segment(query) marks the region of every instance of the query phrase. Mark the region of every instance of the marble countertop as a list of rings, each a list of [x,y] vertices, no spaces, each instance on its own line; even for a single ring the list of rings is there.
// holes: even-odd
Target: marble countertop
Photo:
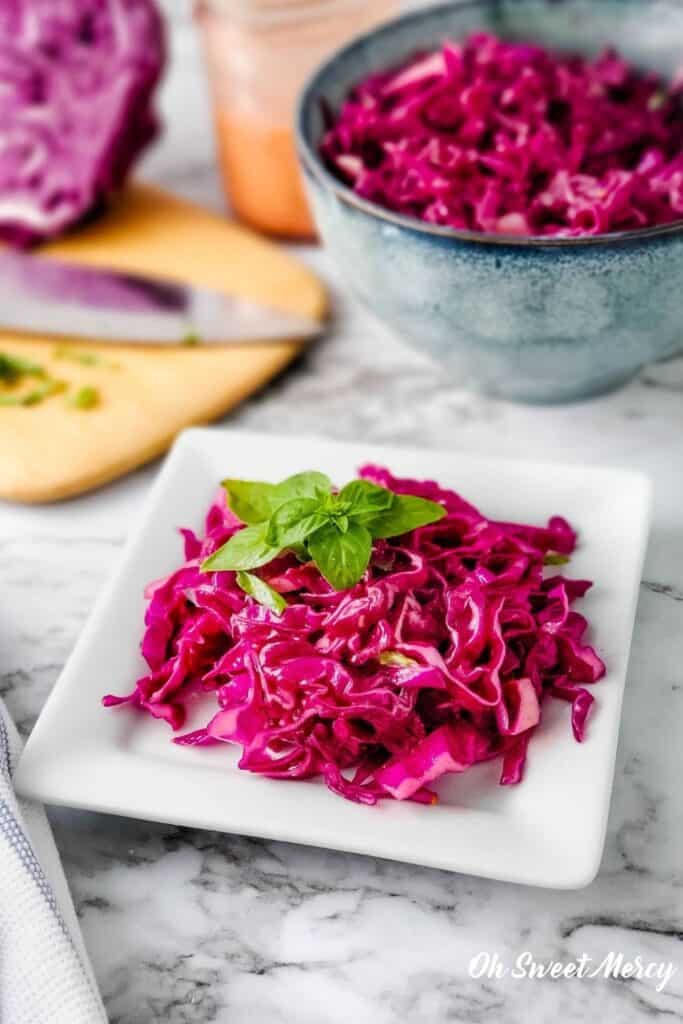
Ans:
[[[399,442],[555,460],[601,462],[644,469],[655,481],[654,525],[640,597],[605,853],[599,877],[588,889],[572,893],[535,890],[332,852],[64,810],[51,815],[86,941],[112,1022],[119,1024],[205,1024],[440,1024],[446,1022],[513,1024],[597,1020],[610,1024],[683,1019],[683,787],[680,783],[683,697],[683,359],[647,369],[625,391],[596,401],[557,409],[525,408],[474,396],[445,382],[441,373],[403,346],[342,296],[324,252],[298,250],[325,275],[341,313],[334,335],[229,421],[271,432]],[[4,582],[0,627],[0,689],[24,735],[29,732],[116,560],[128,526],[136,519],[157,465],[92,495],[51,508],[0,507],[0,571]],[[146,176],[216,209],[220,206],[207,105],[188,10],[177,0],[167,0],[173,12],[173,64],[162,95],[169,122],[164,140],[146,161]],[[573,960],[584,953],[598,961],[610,952],[675,963],[679,970],[662,992],[652,980],[471,978],[467,965],[478,952],[496,953],[508,964],[526,949],[538,960]]]

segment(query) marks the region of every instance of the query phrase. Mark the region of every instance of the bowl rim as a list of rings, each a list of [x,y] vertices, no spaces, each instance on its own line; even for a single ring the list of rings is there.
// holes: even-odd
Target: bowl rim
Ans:
[[[297,151],[303,167],[336,195],[339,200],[374,218],[419,234],[436,237],[447,241],[538,249],[547,247],[569,249],[640,241],[683,234],[683,218],[664,224],[596,235],[566,236],[513,235],[489,233],[428,223],[417,218],[397,213],[359,196],[330,172],[307,137],[306,126],[307,114],[317,97],[322,81],[334,65],[365,45],[368,40],[394,32],[397,26],[419,21],[427,16],[459,8],[482,7],[490,4],[493,0],[446,0],[399,15],[353,37],[323,60],[307,79],[297,101],[294,126]],[[678,7],[672,0],[663,0],[668,6]],[[603,0],[615,4],[621,0]]]

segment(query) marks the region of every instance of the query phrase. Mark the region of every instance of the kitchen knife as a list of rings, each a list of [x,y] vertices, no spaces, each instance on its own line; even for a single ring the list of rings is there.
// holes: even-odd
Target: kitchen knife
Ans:
[[[310,341],[322,334],[323,326],[313,319],[218,291],[145,275],[126,273],[49,259],[11,250],[0,252],[0,329],[85,339],[92,341],[165,345],[194,344],[226,345],[252,343],[261,344],[291,339]]]

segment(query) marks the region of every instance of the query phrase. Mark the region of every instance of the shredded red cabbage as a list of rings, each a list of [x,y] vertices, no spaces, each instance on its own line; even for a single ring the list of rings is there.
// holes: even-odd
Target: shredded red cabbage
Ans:
[[[594,60],[549,52],[541,47],[503,41],[491,35],[476,34],[461,44],[447,41],[439,51],[419,56],[398,70],[370,76],[356,85],[321,143],[321,154],[331,170],[360,196],[390,210],[451,228],[525,236],[578,236],[641,228],[683,219],[683,80],[667,84],[655,74],[639,72],[610,49]]]
[[[14,244],[24,244],[57,235],[98,207],[122,183],[133,161],[156,133],[157,122],[150,102],[165,59],[161,17],[153,0],[8,0],[0,8],[0,237]]]
[[[581,742],[593,697],[585,687],[603,677],[605,665],[584,639],[587,620],[570,607],[592,584],[555,574],[548,566],[573,552],[577,537],[566,520],[554,516],[545,528],[489,520],[454,492],[426,482],[395,478],[385,469],[368,464],[359,476],[397,492],[439,501],[448,512],[444,519],[399,538],[375,542],[370,566],[361,582],[348,591],[333,591],[313,563],[302,563],[288,553],[259,570],[263,578],[289,602],[281,616],[257,603],[237,585],[235,572],[201,573],[198,565],[243,526],[226,505],[223,491],[208,513],[204,540],[183,529],[186,562],[179,570],[149,586],[142,652],[149,668],[128,697],[105,696],[104,706],[129,703],[181,730],[190,704],[203,692],[215,696],[216,712],[205,727],[175,739],[180,744],[234,743],[241,747],[240,768],[274,778],[301,779],[321,775],[331,790],[349,799],[370,805],[385,797],[432,803],[437,795],[428,787],[445,773],[462,772],[482,760],[502,757],[502,785],[520,782],[529,741],[540,721],[544,701],[554,697],[571,703],[573,735]]]

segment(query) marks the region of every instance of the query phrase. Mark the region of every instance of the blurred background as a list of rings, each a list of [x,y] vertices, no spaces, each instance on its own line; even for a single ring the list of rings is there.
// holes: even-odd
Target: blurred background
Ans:
[[[163,132],[154,147],[144,156],[140,170],[146,177],[190,199],[210,205],[217,211],[224,209],[224,200],[217,167],[215,137],[207,78],[203,70],[200,38],[194,22],[192,0],[162,0],[160,6],[167,20],[170,52],[168,67],[158,95],[159,105],[164,124]]]

